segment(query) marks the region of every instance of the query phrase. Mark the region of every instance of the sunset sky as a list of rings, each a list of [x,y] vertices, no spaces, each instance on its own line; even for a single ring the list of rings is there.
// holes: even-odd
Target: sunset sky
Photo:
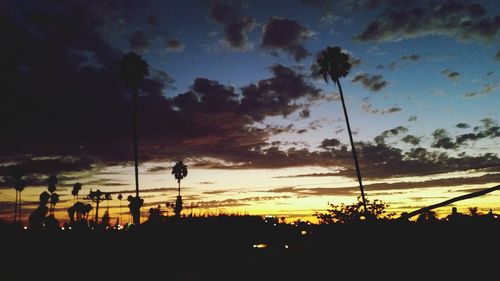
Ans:
[[[386,201],[394,212],[410,211],[470,192],[500,184],[500,3],[496,1],[301,0],[249,1],[200,0],[138,1],[18,1],[0,0],[0,29],[4,39],[0,45],[2,74],[0,80],[0,219],[12,221],[15,191],[8,179],[9,166],[19,166],[25,171],[27,186],[22,195],[24,220],[36,208],[39,194],[47,189],[46,178],[55,173],[59,178],[58,191],[61,197],[56,216],[61,222],[69,219],[66,210],[73,202],[71,187],[76,182],[83,183],[81,198],[96,189],[114,194],[109,206],[113,219],[120,212],[118,194],[128,195],[134,192],[132,137],[132,102],[119,74],[118,63],[123,54],[133,51],[141,55],[150,66],[149,75],[141,85],[139,104],[139,144],[141,197],[146,201],[142,210],[145,218],[149,208],[175,201],[177,184],[171,172],[174,161],[184,160],[190,172],[181,184],[186,214],[213,212],[285,216],[289,222],[299,218],[311,220],[314,212],[327,210],[327,203],[353,203],[359,194],[346,126],[337,88],[316,75],[317,53],[328,46],[340,46],[350,57],[352,68],[348,76],[341,80],[368,198]],[[457,208],[478,207],[481,212],[500,212],[500,192],[457,203]],[[128,220],[127,201],[122,200],[124,220]],[[436,210],[441,214],[450,213],[450,206]]]

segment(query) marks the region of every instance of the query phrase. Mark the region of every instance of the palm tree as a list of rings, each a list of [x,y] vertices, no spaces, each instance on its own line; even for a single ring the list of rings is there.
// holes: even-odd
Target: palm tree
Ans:
[[[123,198],[123,195],[121,194],[119,194],[117,198],[118,198],[119,202],[119,210],[120,208],[119,221],[122,225],[123,224],[122,219],[122,204],[121,202]]]
[[[178,195],[176,201],[174,212],[176,217],[180,217],[180,214],[182,210],[182,198],[180,192],[180,184],[182,179],[187,176],[188,172],[187,167],[183,162],[184,161],[177,161],[172,169],[172,172],[171,172],[174,176],[178,183]]]
[[[74,184],[72,189],[71,194],[72,194],[74,198],[74,202],[75,204],[78,198],[79,191],[81,190],[82,186],[82,184],[78,183],[78,182]]]
[[[24,180],[23,179],[23,173],[21,169],[17,166],[16,166],[12,169],[11,174],[11,176],[13,181],[13,185],[16,191],[16,195],[14,209],[14,223],[16,223],[19,219],[19,222],[22,222],[21,209],[21,193],[24,189],[26,185]]]
[[[320,70],[317,74],[322,75],[327,84],[329,78],[336,84],[337,84],[341,99],[351,146],[353,156],[362,199],[365,212],[367,211],[365,194],[360,170],[356,151],[353,139],[346,107],[342,88],[339,79],[346,76],[349,72],[351,65],[349,62],[349,56],[341,51],[341,48],[337,46],[333,47],[328,46],[325,50],[321,51],[317,59]]]
[[[112,200],[110,193],[105,193],[101,192],[99,189],[95,191],[90,191],[88,198],[89,199],[96,203],[96,209],[94,225],[97,226],[99,217],[98,218],[99,210],[99,205],[101,201],[106,200]]]
[[[57,176],[55,175],[50,175],[48,179],[47,180],[48,190],[50,193],[50,203],[49,214],[52,215],[53,215],[55,206],[59,201],[59,196],[56,192],[55,194],[56,188],[56,186],[58,182]]]
[[[141,202],[139,195],[138,159],[138,118],[137,101],[140,83],[148,73],[148,68],[149,66],[146,61],[141,58],[141,56],[132,52],[131,53],[125,54],[120,62],[122,76],[126,85],[131,88],[132,92],[133,108],[133,138],[134,160],[135,177],[136,197],[137,197],[136,202]],[[134,224],[140,224],[140,215],[133,215],[134,219]],[[138,207],[139,213],[142,205]]]

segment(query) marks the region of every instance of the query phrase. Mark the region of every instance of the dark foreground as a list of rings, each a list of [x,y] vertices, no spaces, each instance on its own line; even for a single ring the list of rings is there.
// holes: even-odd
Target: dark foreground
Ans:
[[[336,280],[347,278],[354,280],[367,279],[384,280],[388,278],[402,280],[468,279],[473,280],[497,280],[500,266],[500,227],[499,223],[483,224],[478,223],[456,224],[400,224],[396,223],[328,226],[271,224],[251,219],[246,220],[226,218],[225,219],[202,222],[185,221],[152,227],[145,226],[127,231],[36,231],[1,228],[2,246],[2,258],[0,280]]]

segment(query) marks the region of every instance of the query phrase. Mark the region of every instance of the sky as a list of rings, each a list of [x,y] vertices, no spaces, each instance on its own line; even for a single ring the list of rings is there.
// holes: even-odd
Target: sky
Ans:
[[[0,104],[0,219],[12,220],[15,195],[9,176],[12,167],[19,167],[25,172],[26,188],[22,193],[23,220],[37,207],[39,194],[47,189],[46,180],[51,173],[58,176],[57,192],[61,199],[56,208],[56,219],[68,221],[67,209],[73,202],[71,187],[77,182],[81,183],[80,200],[92,189],[111,193],[114,199],[106,204],[113,220],[122,213],[123,221],[129,220],[127,202],[116,200],[118,194],[129,195],[134,193],[131,93],[120,76],[119,61],[124,54],[134,52],[141,55],[149,65],[149,74],[139,87],[139,130],[140,190],[145,202],[142,212],[146,218],[149,208],[160,205],[166,213],[172,214],[165,204],[175,202],[177,183],[170,171],[176,160],[184,160],[190,172],[180,185],[186,214],[227,213],[284,216],[289,222],[298,219],[313,220],[314,212],[324,212],[330,204],[353,203],[360,194],[338,89],[317,75],[317,54],[328,46],[339,46],[350,57],[351,71],[341,81],[367,196],[385,201],[392,212],[410,211],[468,193],[500,184],[500,4],[495,1],[288,0],[262,1],[194,0],[172,1],[18,1],[0,0],[0,30],[5,39],[0,46],[2,66]],[[500,212],[500,194],[496,193],[454,204],[463,213],[471,206],[483,212]],[[449,206],[436,210],[440,214],[450,213]]]

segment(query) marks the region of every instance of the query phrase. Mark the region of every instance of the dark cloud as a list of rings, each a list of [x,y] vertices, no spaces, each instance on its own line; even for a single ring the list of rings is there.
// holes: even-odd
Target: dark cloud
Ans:
[[[416,54],[410,54],[412,55],[407,55],[401,56],[399,60],[398,61],[394,61],[392,62],[388,65],[389,69],[394,70],[396,69],[396,67],[405,62],[415,62],[420,60],[421,58],[421,56]],[[380,67],[383,68],[383,67],[384,66]],[[378,66],[377,69],[379,69]]]
[[[495,60],[500,61],[500,51],[498,51],[495,56]]]
[[[307,108],[306,108],[302,110],[299,114],[301,118],[308,118],[310,115],[310,110]]]
[[[300,61],[310,55],[310,52],[305,49],[303,45],[304,41],[310,36],[310,31],[305,27],[296,21],[287,18],[271,17],[263,27],[262,34],[262,48],[277,49],[287,52],[293,56],[296,61]]]
[[[412,54],[410,55],[406,55],[401,57],[401,60],[410,61],[418,61],[421,57],[421,56],[416,54]]]
[[[224,25],[224,39],[230,47],[240,50],[246,50],[248,47],[248,33],[254,28],[254,20],[249,17],[240,15],[242,14],[243,5],[241,1],[217,0],[209,1],[211,18]]]
[[[402,142],[409,143],[416,146],[416,145],[420,144],[421,141],[421,137],[419,137],[412,135],[407,135],[400,140],[404,141]]]
[[[371,91],[377,92],[381,90],[387,86],[388,82],[384,80],[382,76],[380,75],[372,75],[374,76],[364,73],[359,73],[350,81],[354,83],[358,82],[362,83],[363,86]]]
[[[391,5],[392,6],[400,4],[401,1],[392,1],[370,0],[301,0],[300,2],[308,6],[317,7],[323,10],[327,10],[340,11],[347,13],[355,11],[364,10],[369,10],[376,9],[383,4]]]
[[[408,130],[407,128],[402,126],[399,126],[392,129],[383,131],[382,133],[374,138],[375,143],[380,144],[385,144],[385,140],[389,137],[397,136],[397,135],[406,133]]]
[[[500,81],[494,81],[496,82],[488,83],[482,87],[479,91],[475,92],[474,91],[468,92],[464,94],[464,97],[469,99],[472,98],[478,98],[480,97],[489,95],[496,91],[500,86]]]
[[[431,146],[435,148],[454,149],[458,147],[456,143],[449,136],[448,132],[444,129],[436,129],[432,134],[434,140]]]
[[[152,26],[156,26],[158,25],[158,21],[157,17],[156,17],[152,15],[147,18],[147,23]]]
[[[341,144],[341,142],[337,139],[324,139],[321,143],[319,147],[327,150],[331,148],[340,146]]]
[[[184,50],[185,46],[182,42],[177,39],[170,39],[172,40],[168,40],[164,43],[166,43],[166,49],[169,51],[175,52],[179,52],[183,50]]]
[[[486,182],[494,184],[500,183],[500,176],[497,174],[486,174],[486,175],[475,177],[464,177],[440,179],[422,181],[412,182],[401,181],[392,183],[377,183],[364,185],[366,192],[372,195],[374,191],[394,190],[403,190],[421,188],[450,187],[468,185],[483,184]],[[359,187],[353,187],[319,188],[308,188],[288,187],[272,189],[265,191],[272,193],[288,193],[297,196],[305,195],[310,196],[348,196],[359,193]],[[331,173],[315,173],[313,174],[307,174],[287,176],[281,178],[313,177],[326,177],[337,176],[337,174]],[[461,190],[456,191],[461,192]]]
[[[291,69],[278,64],[270,68],[274,75],[274,78],[265,79],[260,81],[256,84],[252,84],[246,87],[242,88],[241,111],[250,116],[256,121],[260,121],[266,116],[271,116],[280,115],[287,116],[299,108],[299,105],[291,102],[300,98],[306,98],[312,100],[320,98],[320,90],[316,88],[307,82],[307,78],[302,74],[295,72]]]
[[[418,117],[414,115],[413,115],[409,117],[408,120],[409,122],[413,122],[417,120]]]
[[[254,20],[248,17],[243,17],[232,21],[226,25],[224,30],[225,32],[225,39],[229,44],[232,48],[239,49],[245,50],[247,47],[247,43],[248,39],[247,34],[253,29],[254,25]]]
[[[141,30],[135,30],[131,36],[129,40],[130,48],[134,51],[139,52],[143,52],[147,51],[150,47],[151,46],[151,42]]]
[[[402,111],[401,107],[395,106],[384,109],[374,109],[370,98],[364,98],[363,101],[362,105],[362,109],[366,112],[372,114],[378,114],[382,115],[396,113]]]
[[[405,5],[388,5],[382,13],[375,19],[371,21],[368,25],[355,39],[359,41],[370,42],[374,42],[397,41],[402,39],[413,38],[435,35],[444,35],[452,37],[462,41],[473,41],[478,39],[489,42],[493,42],[497,38],[500,28],[500,16],[489,17],[484,9],[481,5],[473,3],[466,3],[462,1],[449,0],[445,1],[440,1],[412,2],[404,1]]]
[[[494,120],[489,118],[481,119],[483,126],[478,126],[474,127],[474,132],[467,133],[459,135],[454,138],[450,137],[447,131],[443,129],[438,129],[433,132],[433,136],[434,140],[432,147],[438,148],[451,149],[457,149],[462,146],[474,141],[487,138],[495,138],[500,137],[500,128]],[[457,127],[465,129],[471,127],[467,124],[463,123],[458,123]]]
[[[450,69],[443,69],[442,71],[441,69],[441,74],[442,74],[452,80],[456,80],[460,79],[461,75],[458,72],[449,70]]]
[[[161,172],[165,172],[169,170],[171,168],[167,166],[155,166],[150,168],[146,171],[152,173]]]
[[[57,174],[61,172],[75,172],[88,171],[92,169],[93,160],[91,158],[59,157],[55,158],[49,159],[33,159],[27,160],[14,164],[4,166],[0,166],[0,176],[9,176],[9,171],[14,168],[19,169],[27,175],[35,173],[40,174],[47,176],[53,174]]]

